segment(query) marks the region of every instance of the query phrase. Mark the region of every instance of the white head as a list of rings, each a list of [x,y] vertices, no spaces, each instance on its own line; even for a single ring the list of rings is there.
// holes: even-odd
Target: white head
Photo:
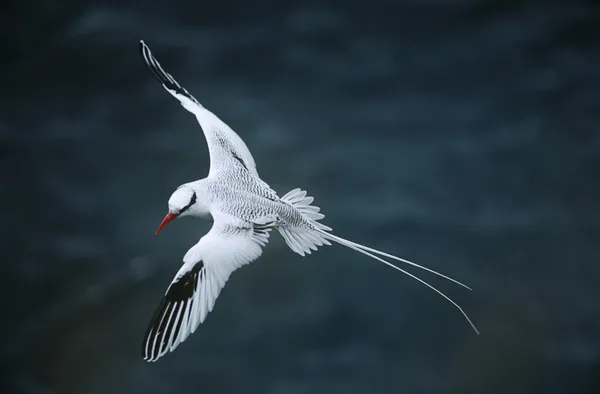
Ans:
[[[195,190],[188,185],[182,185],[175,190],[169,199],[168,204],[168,212],[156,231],[157,235],[166,224],[178,217],[187,216],[189,215],[200,216],[206,212],[202,205],[198,200],[198,196]]]

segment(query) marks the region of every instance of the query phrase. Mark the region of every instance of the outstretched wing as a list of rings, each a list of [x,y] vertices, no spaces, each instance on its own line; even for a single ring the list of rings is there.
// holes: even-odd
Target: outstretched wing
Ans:
[[[183,107],[195,115],[200,124],[206,138],[210,156],[210,173],[238,166],[244,167],[254,176],[260,179],[256,169],[256,164],[248,148],[241,138],[226,124],[210,111],[205,108],[184,88],[168,73],[164,71],[160,64],[152,54],[149,48],[144,42],[140,40],[142,56],[148,67],[169,93],[179,100]]]
[[[172,351],[191,334],[195,331],[213,308],[217,297],[232,273],[237,269],[257,259],[262,253],[262,248],[268,241],[269,229],[263,226],[257,226],[247,222],[241,222],[232,224],[215,217],[215,221],[210,231],[184,255],[184,263],[169,286],[149,325],[144,338],[142,352],[145,360],[151,362],[156,361],[168,351]]]

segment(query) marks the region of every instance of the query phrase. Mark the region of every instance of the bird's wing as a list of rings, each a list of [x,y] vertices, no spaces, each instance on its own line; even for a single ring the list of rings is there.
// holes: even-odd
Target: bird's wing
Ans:
[[[214,224],[209,232],[187,252],[183,259],[184,263],[169,286],[149,325],[144,338],[142,351],[145,361],[156,361],[168,351],[172,351],[191,334],[195,331],[213,308],[217,297],[232,273],[237,269],[257,259],[262,253],[262,248],[268,241],[270,229],[266,226],[254,224],[216,215]]]
[[[144,41],[140,41],[141,45],[141,52],[144,60],[148,67],[169,93],[179,100],[183,107],[195,115],[200,124],[206,138],[210,156],[210,174],[222,170],[227,170],[236,166],[243,166],[254,176],[260,180],[254,159],[245,143],[231,128],[210,111],[205,108],[184,88],[168,73],[163,69]]]

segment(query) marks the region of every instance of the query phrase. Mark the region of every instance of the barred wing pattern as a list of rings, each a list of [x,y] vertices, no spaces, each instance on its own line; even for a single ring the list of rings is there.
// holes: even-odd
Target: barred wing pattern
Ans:
[[[144,337],[142,353],[145,360],[151,362],[156,361],[169,351],[173,350],[198,328],[212,309],[219,294],[232,273],[239,268],[257,259],[262,253],[262,248],[268,241],[269,229],[246,222],[230,223],[215,218],[213,226],[205,236],[187,252],[183,259],[184,263],[169,286],[151,321]]]
[[[214,173],[220,170],[227,170],[238,165],[244,166],[255,178],[260,179],[256,168],[255,160],[243,140],[225,123],[213,113],[207,109],[172,77],[169,73],[165,71],[144,42],[140,40],[142,57],[150,70],[166,90],[181,103],[184,108],[195,115],[203,130],[209,150],[211,167],[210,172]]]

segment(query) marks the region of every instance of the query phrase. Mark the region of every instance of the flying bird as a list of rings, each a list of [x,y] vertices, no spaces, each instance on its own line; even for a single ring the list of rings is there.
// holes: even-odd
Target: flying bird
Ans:
[[[213,218],[212,228],[183,256],[183,264],[168,287],[145,333],[142,352],[145,361],[155,362],[169,351],[174,350],[194,332],[212,310],[219,294],[232,273],[239,268],[259,258],[272,230],[277,231],[291,250],[302,256],[334,242],[359,252],[401,272],[435,291],[458,309],[477,333],[477,329],[460,306],[439,290],[425,281],[384,259],[392,259],[437,275],[471,290],[468,286],[445,275],[407,260],[345,239],[333,234],[331,228],[320,222],[324,217],[307,192],[297,188],[280,197],[258,174],[255,161],[245,143],[227,124],[206,108],[162,68],[144,41],[140,41],[142,57],[150,70],[163,86],[182,106],[196,117],[206,138],[210,159],[210,170],[205,178],[182,184],[172,194],[168,202],[168,212],[156,230],[156,235],[170,222],[179,217]]]

